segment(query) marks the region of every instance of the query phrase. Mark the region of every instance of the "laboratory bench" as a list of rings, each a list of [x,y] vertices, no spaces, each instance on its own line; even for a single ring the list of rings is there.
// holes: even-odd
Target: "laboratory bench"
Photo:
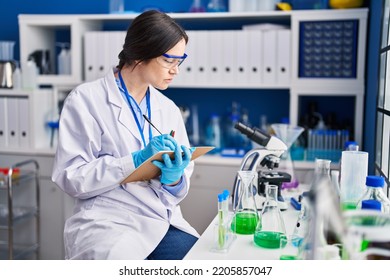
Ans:
[[[279,260],[280,249],[270,249],[262,248],[254,244],[253,238],[253,234],[249,235],[236,234],[236,238],[230,246],[229,250],[225,253],[212,251],[215,242],[214,231],[214,227],[217,222],[217,217],[215,217],[203,233],[195,244],[187,254],[184,259],[187,260],[258,260],[262,259],[267,260]],[[299,215],[299,211],[294,209],[289,203],[288,210],[282,211],[282,215],[286,230],[286,235],[290,235],[292,234]],[[289,201],[290,196],[287,194],[284,198]]]
[[[186,219],[197,231],[200,235],[204,232],[214,218],[217,212],[217,195],[226,189],[231,193],[237,172],[240,168],[242,158],[234,157],[222,157],[218,155],[206,155],[195,160],[195,164],[194,171],[191,177],[191,184],[189,192],[184,200],[180,204],[183,215]],[[295,178],[303,184],[308,184],[312,182],[314,171],[314,161],[294,161],[294,170]],[[288,172],[281,162],[280,167],[274,170]],[[331,164],[331,169],[338,169],[338,163]]]

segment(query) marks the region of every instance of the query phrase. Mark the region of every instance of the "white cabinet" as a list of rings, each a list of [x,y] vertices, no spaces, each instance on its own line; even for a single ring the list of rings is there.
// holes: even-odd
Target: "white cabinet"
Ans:
[[[82,75],[83,63],[82,40],[85,32],[91,30],[97,30],[101,28],[100,23],[93,20],[89,21],[83,20],[80,16],[74,15],[19,15],[18,19],[19,23],[20,43],[20,58],[22,67],[27,62],[29,55],[38,50],[49,50],[50,64],[50,74],[39,75],[38,79],[38,83],[44,85],[72,85],[77,84],[83,81]],[[71,75],[56,75],[56,56],[58,49],[56,49],[58,41],[59,36],[68,37],[71,48]]]
[[[290,89],[290,120],[292,124],[297,124],[300,110],[299,99],[303,96],[325,96],[333,98],[337,103],[337,97],[348,96],[354,97],[354,113],[352,117],[354,121],[354,138],[358,143],[362,143],[365,81],[366,38],[368,9],[348,9],[346,10],[329,10],[325,12],[320,10],[309,12],[297,12],[291,18],[291,23],[292,39],[292,63],[292,81]]]
[[[0,90],[0,151],[8,152],[27,153],[31,151],[42,150],[50,152],[50,130],[46,123],[49,115],[53,107],[53,92],[50,88],[32,91],[16,90]]]

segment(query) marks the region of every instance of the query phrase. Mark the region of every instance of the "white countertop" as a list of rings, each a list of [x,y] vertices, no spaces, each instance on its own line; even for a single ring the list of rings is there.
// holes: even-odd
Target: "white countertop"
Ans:
[[[243,235],[237,234],[235,239],[229,249],[227,253],[212,252],[211,250],[214,244],[214,225],[216,221],[216,217],[204,232],[199,239],[185,257],[184,260],[235,260],[254,259],[277,260],[279,259],[279,249],[267,249],[256,246],[253,241],[253,235]],[[298,217],[299,211],[295,210],[289,203],[289,207],[286,211],[282,211],[282,216],[284,220],[287,235],[292,234]]]

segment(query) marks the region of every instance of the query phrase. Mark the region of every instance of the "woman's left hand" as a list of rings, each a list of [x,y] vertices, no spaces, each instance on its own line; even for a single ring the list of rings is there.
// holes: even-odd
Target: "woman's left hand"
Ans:
[[[174,160],[171,159],[167,153],[162,155],[163,162],[155,161],[152,162],[154,165],[160,168],[162,173],[160,181],[166,185],[171,185],[177,183],[183,174],[185,169],[191,161],[192,151],[188,147],[181,145],[183,146],[176,146],[174,153]]]

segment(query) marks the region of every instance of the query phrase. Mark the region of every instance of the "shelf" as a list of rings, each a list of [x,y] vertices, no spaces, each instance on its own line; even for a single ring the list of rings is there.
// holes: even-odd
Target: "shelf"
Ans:
[[[195,167],[197,163],[198,164],[207,165],[217,166],[215,165],[222,166],[226,166],[226,167],[230,166],[235,166],[240,167],[243,158],[237,157],[224,157],[217,155],[205,155],[195,160]],[[303,161],[293,161],[294,167],[294,168],[299,169],[313,169],[314,171],[315,166],[315,162],[313,161],[305,161],[301,160]],[[331,163],[331,168],[334,169],[338,168],[338,163]]]
[[[289,90],[289,87],[287,86],[270,85],[264,84],[242,84],[238,83],[232,84],[192,84],[187,83],[184,85],[176,85],[174,81],[170,88],[193,88],[204,89],[208,88],[213,89],[257,89],[261,90],[265,89],[278,90]]]
[[[37,214],[37,208],[33,207],[14,207],[13,210],[13,221],[14,225],[34,216]],[[8,207],[5,205],[1,205],[0,203],[0,230],[8,230]]]
[[[3,149],[5,148],[0,148],[0,153],[3,154],[10,154],[15,155],[13,154],[22,155],[41,156],[54,156],[56,151],[54,148],[41,148],[31,149],[15,148],[11,148]]]
[[[36,175],[36,173],[34,171],[22,170],[21,169],[20,174],[16,175],[16,174],[13,175],[12,186],[15,187],[19,186],[24,182],[28,180],[33,179]],[[4,184],[0,184],[0,190],[7,190],[7,188]],[[0,177],[0,182],[4,182],[2,179],[2,177]],[[1,218],[1,214],[0,216]]]
[[[39,245],[38,244],[28,245],[23,245],[15,244],[13,251],[13,255],[15,257],[12,259],[25,259],[32,254],[36,253],[39,249]],[[7,260],[8,258],[8,246],[6,243],[0,242],[0,260]]]
[[[39,185],[39,165],[37,161],[33,159],[29,159],[11,165],[5,164],[14,171],[19,168],[19,173],[14,172],[12,175],[8,173],[2,181],[1,187],[0,222],[0,229],[7,232],[1,235],[0,246],[0,259],[21,259],[26,257],[31,253],[35,252],[37,258],[39,258],[38,245],[40,240],[39,195],[40,188]],[[27,236],[34,237],[34,242],[32,239],[27,246]],[[19,240],[23,240],[26,244],[21,245]]]

